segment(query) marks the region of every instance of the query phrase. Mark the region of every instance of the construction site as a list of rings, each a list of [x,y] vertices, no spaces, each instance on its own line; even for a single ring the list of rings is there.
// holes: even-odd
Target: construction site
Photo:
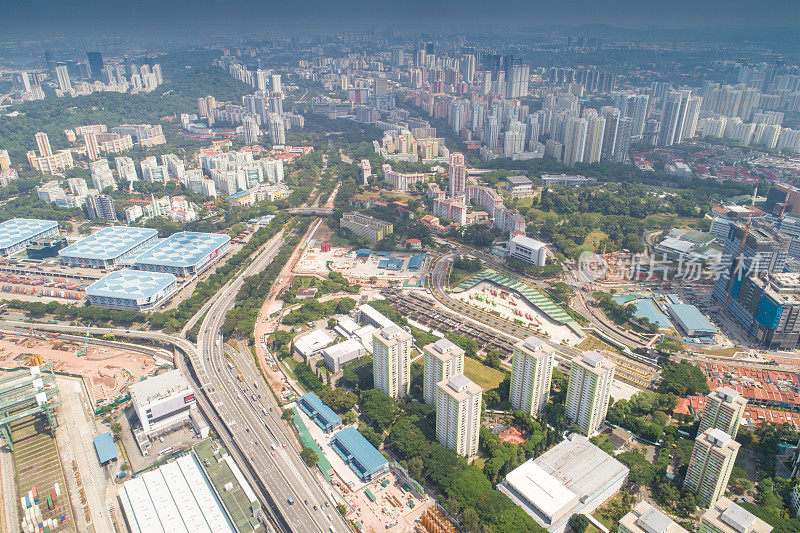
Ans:
[[[0,369],[12,369],[28,365],[31,356],[38,355],[52,367],[53,371],[82,375],[91,396],[92,404],[96,406],[117,397],[128,384],[139,381],[142,377],[152,374],[158,364],[152,356],[141,353],[128,351],[110,346],[101,346],[88,343],[88,339],[72,338],[66,339],[53,333],[44,338],[40,336],[5,332],[0,334]]]

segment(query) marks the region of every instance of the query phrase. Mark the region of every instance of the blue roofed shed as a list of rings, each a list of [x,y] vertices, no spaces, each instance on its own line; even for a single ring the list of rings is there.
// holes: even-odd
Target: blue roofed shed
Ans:
[[[390,464],[377,449],[373,446],[354,427],[348,427],[333,435],[332,445],[337,454],[342,458],[359,477],[362,481],[367,482],[388,470]]]
[[[371,249],[362,248],[364,249],[359,249],[356,253],[356,254],[358,258],[365,258],[369,257],[371,253]]]
[[[299,398],[298,403],[299,407],[325,432],[329,432],[342,426],[342,419],[329,407],[323,403],[319,397],[313,392],[309,392]]]
[[[422,253],[413,256],[409,259],[408,266],[408,271],[416,271],[420,270],[426,258],[426,254]]]
[[[93,441],[95,449],[99,462],[103,466],[115,460],[118,456],[118,452],[113,439],[111,432],[106,432],[95,437]]]
[[[688,337],[704,337],[716,335],[716,329],[710,322],[707,317],[700,312],[698,308],[690,304],[671,304],[667,306],[667,310],[673,320]]]

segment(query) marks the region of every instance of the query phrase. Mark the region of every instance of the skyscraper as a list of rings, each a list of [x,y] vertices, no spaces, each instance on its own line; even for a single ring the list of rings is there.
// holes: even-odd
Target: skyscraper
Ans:
[[[35,134],[35,137],[40,156],[43,157],[49,156],[53,154],[49,140],[48,135],[44,132],[39,132]]]
[[[84,140],[87,157],[92,161],[98,160],[100,149],[99,144],[97,138],[96,133],[92,132],[84,132]]]
[[[266,70],[261,69],[257,69],[255,74],[256,89],[260,91],[266,91],[268,87],[268,74]]]
[[[671,146],[682,141],[684,123],[685,119],[687,101],[692,91],[671,91],[666,95],[663,106],[658,145],[664,147]]]
[[[109,222],[117,222],[117,218],[115,210],[115,203],[114,198],[108,195],[100,194],[94,194],[86,197],[85,209],[89,217],[93,219],[103,219]]]
[[[260,134],[259,127],[255,119],[251,117],[245,117],[243,120],[243,128],[244,138],[245,144],[250,145],[254,145],[258,143],[258,138]]]
[[[530,75],[530,69],[529,65],[516,64],[514,65],[507,66],[506,75],[506,98],[520,98],[527,95]]]
[[[583,161],[585,151],[585,147],[588,123],[585,118],[571,116],[567,118],[564,130],[564,137],[563,164],[570,166]]]
[[[695,442],[684,482],[684,488],[695,493],[700,501],[706,506],[711,507],[724,495],[740,446],[732,436],[717,428],[711,428],[698,435]]]
[[[539,416],[544,412],[544,407],[548,401],[553,369],[554,353],[541,339],[532,336],[515,344],[513,350],[511,380],[509,398],[512,407],[517,410],[522,410],[533,416]]]
[[[281,74],[272,74],[270,77],[271,81],[270,83],[272,92],[282,93]]]
[[[402,398],[408,395],[410,387],[410,356],[412,337],[396,325],[391,325],[373,333],[373,376],[375,388],[381,391],[390,398]]]
[[[625,162],[628,160],[630,148],[633,138],[633,129],[634,119],[631,117],[624,117],[619,120],[612,159],[615,162]]]
[[[56,75],[58,86],[61,91],[68,91],[71,87],[70,76],[66,65],[60,65],[56,67]]]
[[[464,194],[466,182],[466,168],[464,162],[464,154],[457,152],[450,153],[449,182],[449,196],[453,197]]]
[[[468,54],[462,55],[461,64],[461,74],[464,81],[469,84],[473,83],[475,77],[476,63],[476,59],[474,55]]]
[[[588,163],[594,163],[600,161],[603,145],[606,122],[605,118],[596,114],[593,109],[592,112],[587,114],[586,120],[587,122],[585,147],[584,148],[583,162]]]
[[[463,375],[463,373],[437,382],[436,405],[436,426],[437,438],[442,445],[465,457],[470,457],[476,455],[478,448],[478,444],[481,414],[482,388]]]
[[[748,401],[737,391],[728,387],[718,387],[707,396],[698,432],[701,433],[712,428],[718,428],[735,439]]]
[[[638,95],[633,98],[632,114],[625,116],[631,116],[633,119],[633,125],[632,136],[638,139],[642,139],[647,118],[647,115],[649,99],[649,95]]]
[[[87,53],[87,57],[90,69],[91,75],[94,78],[100,78],[102,72],[104,68],[104,62],[101,53],[98,51],[91,51]]]
[[[285,145],[285,124],[283,119],[280,115],[274,114],[269,114],[269,120],[270,136],[271,142],[275,145]]]
[[[436,384],[458,374],[463,374],[464,358],[465,351],[444,337],[423,347],[424,357],[424,370],[423,393],[424,401],[430,405],[436,406]]]
[[[615,364],[596,351],[586,351],[581,358],[572,359],[566,402],[566,415],[570,422],[579,428],[588,438],[599,432],[604,423],[608,407],[611,386],[614,374]]]
[[[682,140],[690,139],[696,136],[696,133],[699,116],[703,98],[700,96],[689,96],[686,107],[686,111],[683,130],[682,133]]]

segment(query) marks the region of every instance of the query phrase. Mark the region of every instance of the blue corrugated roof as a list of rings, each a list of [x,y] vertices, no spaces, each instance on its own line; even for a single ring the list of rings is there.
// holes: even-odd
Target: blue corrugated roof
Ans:
[[[118,457],[118,452],[113,439],[111,432],[107,432],[94,437],[94,446],[100,463],[104,464]]]
[[[348,427],[335,434],[333,438],[336,445],[335,449],[345,460],[356,473],[363,479],[368,478],[386,468],[388,461],[380,453],[377,449],[368,442],[359,431],[352,427]]]
[[[707,317],[700,312],[698,308],[690,304],[670,304],[669,307],[678,319],[685,325],[688,330],[693,330],[699,332],[716,332],[716,328],[711,324]]]
[[[408,266],[408,270],[413,270],[411,271],[419,270],[422,266],[426,258],[426,253],[422,253],[413,256],[409,259]]]
[[[359,257],[367,257],[371,254],[371,250],[369,249],[363,248],[358,250],[356,254],[358,258]]]
[[[323,403],[319,397],[313,392],[309,392],[299,398],[299,407],[320,426],[323,430],[328,431],[333,428],[342,423],[342,419],[329,407]]]

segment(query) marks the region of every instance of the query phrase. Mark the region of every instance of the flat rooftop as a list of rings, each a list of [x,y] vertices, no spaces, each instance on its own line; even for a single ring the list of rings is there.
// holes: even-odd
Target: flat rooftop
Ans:
[[[587,438],[573,433],[566,439],[537,458],[528,461],[509,473],[501,485],[514,501],[544,526],[549,527],[586,507],[595,508],[613,494],[610,490],[618,483],[622,484],[629,474],[629,468],[593,444]]]
[[[226,235],[208,233],[188,232],[178,232],[146,251],[136,259],[136,263],[161,266],[190,267],[203,263],[205,259],[213,259],[212,255],[222,246],[230,241],[230,237]]]
[[[167,397],[179,391],[186,391],[191,390],[188,382],[179,370],[171,370],[161,374],[153,376],[133,384],[129,386],[129,390],[132,400],[141,405],[145,405],[159,399]]]
[[[157,236],[157,229],[122,226],[111,226],[103,229],[79,241],[70,245],[59,251],[60,256],[82,259],[111,260],[119,257]]]
[[[0,223],[0,249],[5,249],[16,245],[28,239],[34,238],[43,232],[58,227],[58,223],[54,221],[33,219],[15,218]]]
[[[671,311],[676,319],[688,330],[692,330],[716,332],[716,328],[711,324],[707,317],[700,312],[698,308],[690,304],[669,304],[668,307]]]
[[[159,297],[162,292],[178,280],[173,274],[154,272],[148,272],[126,269],[122,269],[108,274],[85,289],[87,294],[91,296],[111,298],[132,299],[140,303],[147,303]]]

